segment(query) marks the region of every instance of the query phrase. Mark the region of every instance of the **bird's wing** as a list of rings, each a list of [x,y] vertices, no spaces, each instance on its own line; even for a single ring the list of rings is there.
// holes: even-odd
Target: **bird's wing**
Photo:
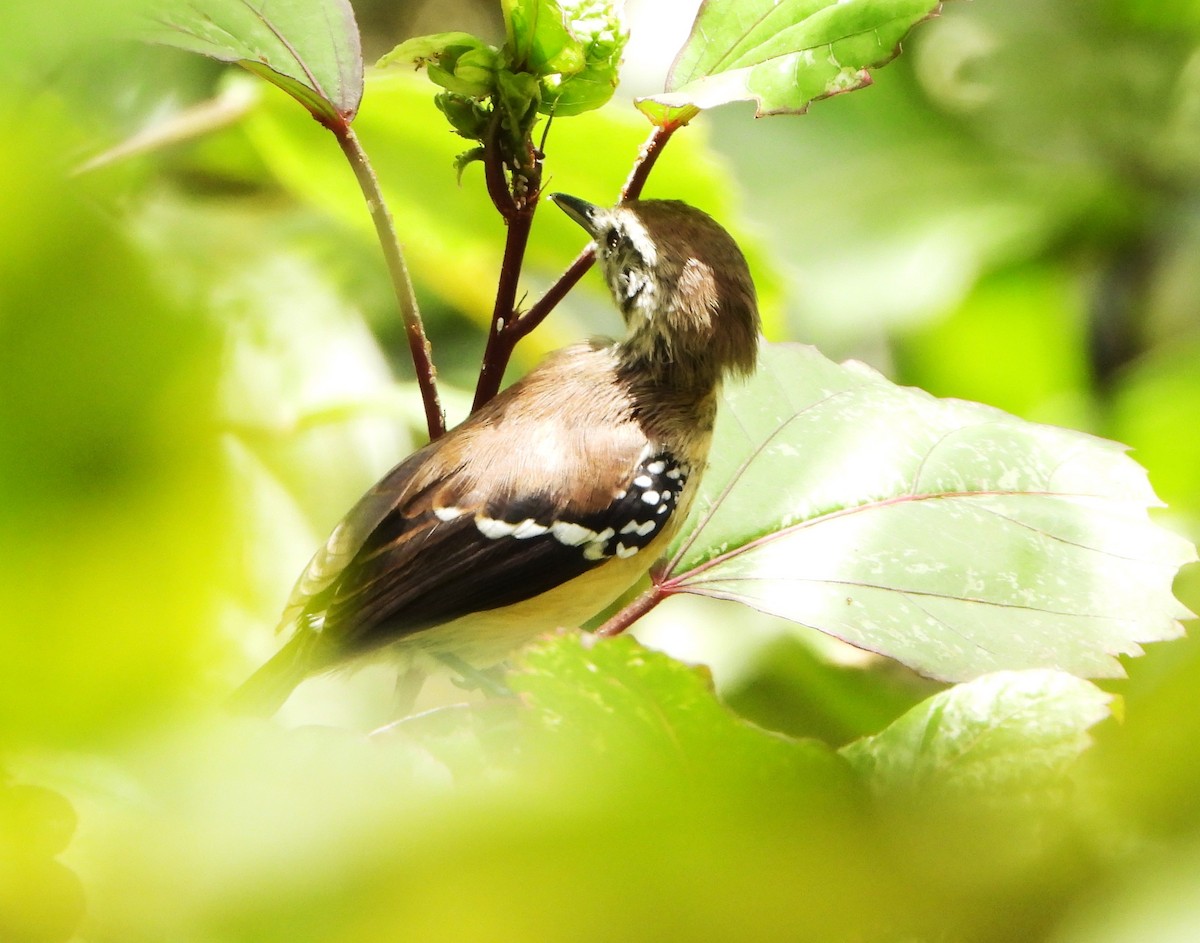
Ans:
[[[321,619],[321,635],[343,653],[367,649],[474,612],[493,609],[535,597],[614,558],[634,556],[669,526],[691,469],[666,452],[653,450],[635,423],[614,423],[578,436],[565,420],[556,434],[543,415],[537,423],[540,444],[518,429],[476,423],[468,434],[455,432],[409,457],[362,498],[314,558],[296,586],[284,620]],[[567,488],[560,479],[564,468],[584,479]],[[554,461],[568,451],[570,460]]]
[[[635,556],[669,525],[688,475],[670,456],[634,454],[613,490],[608,504],[591,510],[573,507],[548,492],[535,490],[509,497],[498,507],[457,490],[453,478],[415,495],[385,516],[341,575],[326,613],[327,624],[347,633],[342,642],[352,648],[389,640],[478,611],[495,609],[535,597],[612,559]]]

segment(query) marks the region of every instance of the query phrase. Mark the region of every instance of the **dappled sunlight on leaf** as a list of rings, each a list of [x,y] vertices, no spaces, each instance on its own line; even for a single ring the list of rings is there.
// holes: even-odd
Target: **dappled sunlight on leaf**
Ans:
[[[1142,471],[1118,445],[1070,431],[1027,423],[991,408],[897,387],[860,365],[837,366],[810,348],[779,346],[765,350],[757,379],[728,395],[693,529],[681,540],[663,589],[738,600],[892,657],[933,677],[961,681],[998,669],[1054,667],[1091,677],[1120,674],[1116,654],[1137,654],[1140,643],[1175,638],[1187,613],[1170,592],[1178,568],[1196,557],[1191,543],[1151,523],[1145,508],[1157,503]]]

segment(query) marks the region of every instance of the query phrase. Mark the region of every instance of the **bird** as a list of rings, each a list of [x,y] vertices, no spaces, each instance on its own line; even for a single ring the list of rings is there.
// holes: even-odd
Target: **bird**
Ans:
[[[627,328],[622,340],[596,339],[559,349],[453,429],[398,463],[350,509],[301,574],[282,613],[279,630],[291,634],[281,649],[234,692],[230,705],[236,713],[273,715],[304,679],[386,653],[405,666],[442,663],[468,671],[490,669],[548,630],[582,626],[634,585],[660,558],[688,515],[707,462],[720,390],[725,379],[748,377],[756,365],[760,328],[755,288],[745,257],[730,234],[705,212],[679,200],[629,200],[607,208],[558,192],[549,197],[591,237],[598,265]]]

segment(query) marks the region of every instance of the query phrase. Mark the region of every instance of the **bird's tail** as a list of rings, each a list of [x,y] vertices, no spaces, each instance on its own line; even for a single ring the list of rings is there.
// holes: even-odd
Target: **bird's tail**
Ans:
[[[279,651],[235,690],[227,702],[228,709],[237,715],[268,717],[274,714],[286,701],[297,685],[316,670],[312,659],[314,643],[319,637],[314,631],[298,630]]]

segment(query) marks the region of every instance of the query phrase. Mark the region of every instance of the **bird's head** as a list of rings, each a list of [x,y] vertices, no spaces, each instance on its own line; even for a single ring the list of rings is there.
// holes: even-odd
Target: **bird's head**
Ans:
[[[552,194],[551,198],[594,239],[597,260],[629,330],[622,347],[625,356],[673,382],[700,386],[716,384],[725,374],[748,375],[754,368],[760,331],[754,286],[744,257],[733,238],[709,215],[679,200],[631,201],[606,209],[569,195]]]

